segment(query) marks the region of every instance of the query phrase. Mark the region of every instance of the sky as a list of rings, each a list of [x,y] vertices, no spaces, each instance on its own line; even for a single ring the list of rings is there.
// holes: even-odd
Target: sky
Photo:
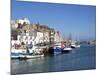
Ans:
[[[68,38],[70,34],[71,35],[73,39],[84,40],[88,40],[95,39],[96,31],[95,32],[96,26],[96,7],[94,6],[79,5],[65,4],[48,3],[36,2],[27,2],[12,0],[11,11],[11,19],[14,20],[20,19],[24,17],[28,18],[29,19],[31,23],[37,23],[39,22],[41,24],[46,25],[52,28],[53,28],[61,33],[62,36]]]

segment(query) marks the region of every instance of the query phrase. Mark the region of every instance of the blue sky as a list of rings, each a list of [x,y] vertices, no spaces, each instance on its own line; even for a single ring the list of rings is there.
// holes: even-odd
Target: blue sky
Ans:
[[[71,34],[74,40],[75,39],[78,37],[78,39],[83,40],[95,39],[95,33],[96,19],[95,21],[96,17],[96,7],[94,6],[87,6],[79,5],[63,4],[56,4],[46,3],[30,2],[25,2],[21,1],[21,2],[13,0],[12,1],[12,6],[11,19],[19,19],[25,17],[27,17],[31,22],[35,23],[40,22],[38,23],[43,24],[56,29],[56,30],[60,31],[60,32],[63,36],[67,37]]]

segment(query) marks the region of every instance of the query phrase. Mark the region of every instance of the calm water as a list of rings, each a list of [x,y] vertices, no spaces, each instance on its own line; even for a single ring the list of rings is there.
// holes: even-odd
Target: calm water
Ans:
[[[11,60],[11,73],[14,74],[22,74],[33,73],[48,72],[63,71],[79,70],[94,69],[96,68],[96,51],[95,46],[82,45],[80,48],[75,49],[74,48],[72,52],[68,53],[61,54],[53,56],[48,56],[34,59],[22,60],[15,59]]]

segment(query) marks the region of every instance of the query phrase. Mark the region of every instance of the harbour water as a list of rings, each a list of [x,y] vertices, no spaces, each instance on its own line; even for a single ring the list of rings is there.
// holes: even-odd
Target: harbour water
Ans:
[[[85,45],[81,45],[81,47],[76,49],[74,49],[70,52],[69,53],[65,53],[57,55],[49,55],[44,57],[32,59],[22,60],[16,59],[12,59],[11,62],[11,73],[12,75],[15,74],[22,74],[35,73],[50,72],[65,71],[81,70],[94,69],[96,68],[96,48],[95,46]]]

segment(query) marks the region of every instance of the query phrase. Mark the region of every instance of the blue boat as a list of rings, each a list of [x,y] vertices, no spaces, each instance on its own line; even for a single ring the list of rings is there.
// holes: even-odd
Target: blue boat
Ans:
[[[51,54],[61,54],[63,49],[62,49],[60,45],[55,45],[52,47],[50,47],[49,52]]]

